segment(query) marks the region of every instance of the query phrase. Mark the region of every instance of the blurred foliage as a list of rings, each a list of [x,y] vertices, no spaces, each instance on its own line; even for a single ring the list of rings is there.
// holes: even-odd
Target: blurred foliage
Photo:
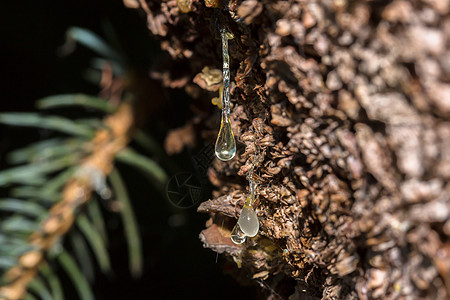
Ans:
[[[103,117],[114,113],[118,105],[93,96],[81,94],[66,94],[47,97],[36,102],[42,113],[0,113],[0,123],[13,126],[22,126],[52,131],[50,137],[9,153],[7,160],[11,167],[0,172],[0,187],[9,189],[9,196],[0,200],[0,286],[8,284],[5,273],[19,263],[20,256],[32,249],[28,239],[31,234],[39,231],[41,222],[46,219],[51,208],[62,199],[61,192],[67,182],[82,170],[81,161],[92,153],[89,143],[98,129],[105,126],[101,121]],[[116,169],[110,174],[108,182],[99,173],[91,177],[97,181],[93,185],[100,197],[93,196],[86,206],[77,212],[75,225],[47,254],[38,274],[29,285],[25,299],[63,299],[66,294],[56,272],[60,269],[64,270],[72,282],[81,299],[87,300],[95,298],[90,285],[94,277],[93,260],[104,274],[111,274],[111,265],[108,249],[108,241],[104,217],[105,211],[101,208],[104,201],[115,203],[114,208],[121,216],[128,246],[129,266],[130,273],[137,278],[142,274],[143,261],[140,236],[136,220],[127,190],[119,171]],[[68,30],[65,51],[73,50],[75,43],[80,43],[103,57],[94,60],[92,72],[100,73],[102,67],[106,62],[113,66],[115,76],[122,76],[128,68],[125,58],[95,34],[88,30],[74,27]],[[130,148],[124,148],[116,158],[120,161],[139,169],[147,176],[154,187],[161,192],[168,177],[164,169],[156,162]],[[94,116],[86,119],[49,114],[43,110],[61,109],[66,107],[80,109],[84,111],[94,112]],[[156,156],[162,155],[163,151],[150,136],[138,131],[136,142]],[[132,100],[132,96],[125,94],[124,98]]]

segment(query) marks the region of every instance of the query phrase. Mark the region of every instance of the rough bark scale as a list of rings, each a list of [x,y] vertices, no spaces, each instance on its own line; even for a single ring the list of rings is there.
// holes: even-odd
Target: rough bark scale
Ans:
[[[127,5],[141,8],[147,13],[149,30],[161,40],[161,46],[171,55],[171,66],[151,73],[169,87],[182,87],[196,99],[197,117],[192,121],[205,137],[213,139],[217,131],[216,114],[211,115],[208,102],[213,92],[218,90],[215,70],[221,67],[220,44],[217,38],[217,24],[226,23],[236,38],[230,42],[231,72],[235,86],[232,90],[232,123],[238,142],[244,146],[232,162],[215,161],[208,174],[211,181],[217,188],[211,200],[201,204],[198,211],[210,213],[212,218],[200,236],[205,245],[220,253],[227,253],[254,279],[265,279],[273,294],[292,299],[399,299],[447,299],[450,295],[450,35],[450,0],[374,1],[326,0],[318,1],[211,1],[127,1]],[[248,183],[245,178],[259,146],[265,157],[256,167],[259,178],[258,214],[261,224],[260,234],[241,246],[234,245],[228,237],[244,201]]]

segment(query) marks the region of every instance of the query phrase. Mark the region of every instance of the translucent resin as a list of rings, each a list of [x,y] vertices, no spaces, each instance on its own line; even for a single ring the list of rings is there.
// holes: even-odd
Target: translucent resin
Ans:
[[[240,244],[244,243],[246,239],[246,235],[245,234],[241,229],[238,223],[234,226],[234,227],[231,233],[231,240],[236,244]]]
[[[226,116],[222,116],[221,126],[219,132],[217,140],[215,146],[215,153],[218,158],[223,161],[227,161],[232,159],[235,155],[236,151],[236,145],[234,136],[231,127],[230,120]]]
[[[222,44],[223,64],[223,77],[222,100],[222,113],[221,124],[215,146],[215,153],[218,158],[223,161],[227,161],[232,159],[235,155],[236,151],[236,144],[234,136],[232,131],[230,117],[230,97],[229,93],[230,89],[230,75],[229,66],[228,43],[228,39],[232,39],[233,35],[223,28],[221,31]]]
[[[252,237],[256,236],[259,230],[259,221],[255,211],[252,206],[248,205],[244,205],[239,218],[238,223],[241,229],[247,236]]]

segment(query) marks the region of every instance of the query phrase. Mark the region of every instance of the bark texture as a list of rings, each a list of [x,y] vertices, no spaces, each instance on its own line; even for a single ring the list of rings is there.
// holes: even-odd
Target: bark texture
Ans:
[[[162,48],[170,54],[170,61],[150,73],[167,87],[182,88],[195,99],[196,118],[188,124],[200,130],[203,138],[214,140],[217,132],[217,113],[211,113],[210,99],[217,95],[221,80],[221,54],[217,26],[226,24],[236,38],[230,41],[231,77],[234,82],[231,92],[233,130],[240,147],[235,158],[229,162],[214,161],[208,172],[209,179],[217,187],[211,199],[201,204],[198,211],[211,213],[211,219],[200,236],[205,246],[230,256],[245,273],[270,291],[272,298],[313,299],[449,299],[450,290],[450,0],[354,1],[350,0],[244,1],[160,1],[126,0],[126,6],[141,9],[146,13],[150,32],[160,39]],[[261,225],[259,235],[238,246],[230,241],[230,230],[235,223],[246,196],[248,183],[245,176],[254,162],[259,187],[257,211]],[[259,151],[263,159],[256,160]]]

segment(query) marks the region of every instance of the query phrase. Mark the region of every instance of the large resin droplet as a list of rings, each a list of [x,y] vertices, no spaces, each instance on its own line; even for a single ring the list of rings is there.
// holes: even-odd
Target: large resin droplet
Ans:
[[[259,221],[257,216],[253,208],[254,207],[252,207],[248,205],[244,205],[239,218],[238,223],[241,229],[247,236],[252,237],[256,236],[259,230]]]
[[[231,240],[236,244],[241,244],[246,241],[246,236],[244,232],[241,229],[238,223],[234,226],[234,227],[231,233]]]
[[[235,155],[236,151],[236,145],[229,118],[223,117],[221,122],[221,126],[218,135],[215,146],[215,153],[218,158],[223,161],[228,161],[232,159]]]

